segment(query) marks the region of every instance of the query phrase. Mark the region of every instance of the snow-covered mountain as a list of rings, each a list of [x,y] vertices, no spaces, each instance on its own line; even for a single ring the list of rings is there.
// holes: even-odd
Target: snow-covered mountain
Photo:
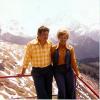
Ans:
[[[71,43],[75,48],[76,54],[78,59],[91,58],[99,57],[99,41],[95,41],[91,38],[85,35],[79,36],[75,35],[71,37]]]
[[[100,39],[100,24],[94,24],[90,26],[83,25],[83,24],[78,23],[74,25],[72,25],[70,26],[70,30],[72,35],[75,34],[73,35],[82,36],[86,36],[94,40],[95,41],[99,41]]]
[[[89,31],[89,34],[87,34],[89,37],[96,41],[100,41],[100,24],[95,24],[93,25],[92,25]]]
[[[100,24],[96,24],[89,26],[91,27],[75,22],[77,23],[73,23],[68,26],[69,29],[71,34],[70,33],[70,38],[69,42],[73,45],[75,46],[75,48],[76,54],[78,59],[90,58],[94,58],[99,56],[99,48],[100,32]],[[25,34],[24,36],[16,35],[12,34],[8,32],[4,33],[3,34],[1,29],[1,33],[2,33],[0,36],[1,40],[13,43],[25,45],[27,42],[35,38],[35,35],[32,36],[34,37],[25,37]],[[53,34],[53,37],[51,34],[49,37],[52,41],[54,44],[58,42],[57,41],[56,34]],[[49,20],[50,25],[52,25],[52,23],[55,23],[51,20]],[[58,18],[57,21],[55,24],[55,26],[56,26],[57,22],[59,24]],[[55,27],[53,27],[55,28],[57,27]]]
[[[21,45],[25,45],[27,42],[32,40],[34,38],[30,37],[26,37],[22,36],[24,37],[20,36],[16,36],[12,34],[7,32],[8,33],[3,33],[1,37],[1,40],[12,43],[20,44]]]
[[[76,54],[78,59],[90,58],[94,58],[99,56],[99,41],[95,41],[91,38],[85,35],[80,36],[75,34],[74,34],[70,37],[70,41],[69,41],[75,48]],[[34,38],[30,37],[26,37],[28,38],[17,36],[15,36],[8,33],[4,34],[3,33],[2,40],[7,42],[19,44],[24,45],[28,42],[32,40]],[[57,40],[55,38],[51,38],[51,40],[55,45],[57,42]]]

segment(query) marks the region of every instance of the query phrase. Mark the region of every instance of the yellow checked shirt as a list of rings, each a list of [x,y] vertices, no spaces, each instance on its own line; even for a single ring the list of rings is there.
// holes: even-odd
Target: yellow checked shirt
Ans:
[[[48,42],[42,47],[39,42],[38,39],[35,39],[33,40],[26,45],[25,56],[24,54],[23,64],[24,69],[25,68],[29,67],[28,66],[30,62],[33,67],[38,67],[42,68],[47,66],[51,64],[51,51],[52,43],[50,41],[46,41]]]

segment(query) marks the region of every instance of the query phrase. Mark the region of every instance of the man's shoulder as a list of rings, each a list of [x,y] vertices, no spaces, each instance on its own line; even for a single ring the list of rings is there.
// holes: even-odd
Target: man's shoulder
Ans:
[[[36,44],[36,40],[34,39],[30,41],[26,44],[27,47],[31,47],[32,45]]]
[[[37,44],[38,43],[37,39],[34,39],[29,42],[31,44]]]
[[[51,45],[52,45],[52,42],[49,40],[47,40],[47,43]]]
[[[57,45],[52,45],[52,50],[51,48],[52,52],[53,54],[57,48]]]
[[[55,44],[56,45],[52,45],[52,49],[57,49],[57,45]]]
[[[28,44],[37,44],[38,42],[38,40],[36,39],[34,39],[30,41],[29,40]],[[51,44],[53,43],[49,40],[47,40],[47,43]]]
[[[38,44],[38,40],[36,39],[34,39],[30,41],[27,43],[27,46],[34,46]],[[47,43],[51,46],[52,46],[52,42],[49,40],[47,40]]]
[[[26,44],[28,45],[32,45],[37,44],[38,41],[35,39],[34,39],[30,41]]]

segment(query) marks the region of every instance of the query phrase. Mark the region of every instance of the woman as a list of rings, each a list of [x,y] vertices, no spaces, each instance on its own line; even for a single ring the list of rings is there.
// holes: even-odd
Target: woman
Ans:
[[[57,85],[58,89],[58,99],[75,99],[76,97],[76,82],[74,73],[74,71],[76,75],[79,75],[79,72],[75,56],[75,54],[73,46],[70,45],[66,43],[69,37],[69,32],[66,30],[59,30],[57,34],[57,35],[59,42],[58,44],[52,47],[52,57],[53,61],[54,75]]]

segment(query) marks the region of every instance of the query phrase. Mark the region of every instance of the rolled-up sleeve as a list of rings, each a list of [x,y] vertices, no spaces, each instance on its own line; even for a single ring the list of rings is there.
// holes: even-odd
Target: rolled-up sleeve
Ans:
[[[73,69],[77,76],[78,74],[79,76],[79,71],[77,63],[76,58],[75,52],[73,46],[71,49],[71,62]]]
[[[22,63],[23,67],[23,68],[27,68],[31,60],[31,44],[29,42],[25,47],[24,53],[25,51],[23,59],[23,65]]]

